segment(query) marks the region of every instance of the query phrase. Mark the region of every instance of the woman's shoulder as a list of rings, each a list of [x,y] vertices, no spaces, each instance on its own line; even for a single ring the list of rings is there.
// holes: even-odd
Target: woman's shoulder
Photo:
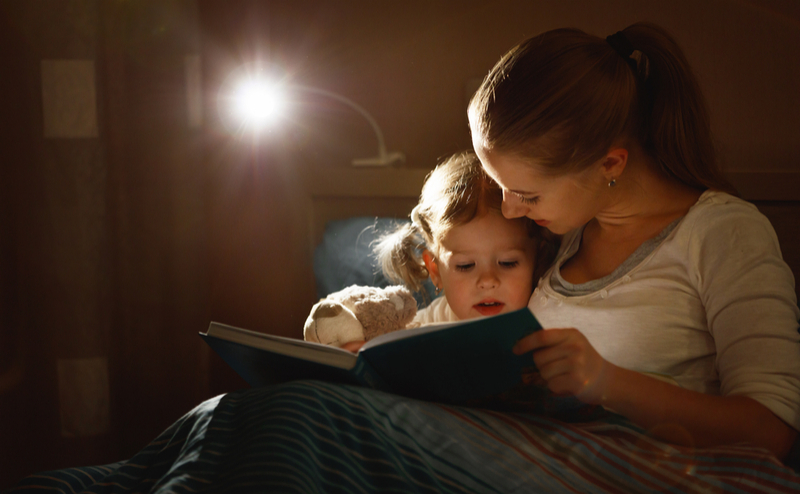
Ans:
[[[710,226],[720,223],[741,222],[769,223],[766,217],[760,213],[755,205],[743,199],[721,191],[706,190],[689,210],[685,218],[686,222],[696,224],[706,224]]]
[[[755,205],[745,200],[724,192],[709,190],[703,193],[695,204],[690,209],[675,232],[676,236],[691,237],[694,241],[711,238],[716,242],[726,241],[724,239],[735,238],[740,240],[744,237],[752,236],[751,241],[764,242],[767,238],[777,243],[773,227],[767,218],[761,213]]]
[[[750,215],[759,215],[757,207],[751,203],[745,200],[725,192],[713,190],[707,190],[701,194],[697,201],[690,209],[687,215],[703,215],[726,214],[736,213]]]

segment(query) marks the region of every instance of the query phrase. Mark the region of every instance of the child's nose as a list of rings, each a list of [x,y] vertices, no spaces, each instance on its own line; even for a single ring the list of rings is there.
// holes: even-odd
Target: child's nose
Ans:
[[[496,273],[494,269],[485,269],[479,276],[478,283],[479,287],[483,289],[488,289],[495,288],[500,284],[499,278]]]

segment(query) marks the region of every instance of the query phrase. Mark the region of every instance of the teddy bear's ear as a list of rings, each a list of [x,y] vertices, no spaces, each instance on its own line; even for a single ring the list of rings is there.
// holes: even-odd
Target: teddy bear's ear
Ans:
[[[335,317],[339,315],[344,309],[340,304],[330,303],[324,303],[318,305],[312,313],[312,317],[315,319],[330,317]]]
[[[338,316],[344,309],[340,304],[323,299],[313,306],[311,312],[304,325],[304,340],[314,342],[321,343],[320,335],[318,331],[319,328],[318,321],[324,318],[332,318]]]

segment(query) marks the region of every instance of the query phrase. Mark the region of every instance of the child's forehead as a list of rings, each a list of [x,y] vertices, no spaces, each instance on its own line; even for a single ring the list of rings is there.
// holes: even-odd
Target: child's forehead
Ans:
[[[528,250],[533,247],[533,240],[529,237],[527,226],[521,219],[506,219],[498,212],[489,211],[478,215],[469,222],[453,226],[442,235],[438,243],[439,248],[451,252],[495,251]]]

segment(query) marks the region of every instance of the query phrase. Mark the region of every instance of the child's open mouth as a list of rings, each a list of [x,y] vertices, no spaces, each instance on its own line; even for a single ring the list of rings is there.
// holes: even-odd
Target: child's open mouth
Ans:
[[[494,300],[489,301],[484,301],[474,305],[475,310],[482,315],[487,316],[491,315],[495,315],[501,312],[505,305],[504,303]]]

